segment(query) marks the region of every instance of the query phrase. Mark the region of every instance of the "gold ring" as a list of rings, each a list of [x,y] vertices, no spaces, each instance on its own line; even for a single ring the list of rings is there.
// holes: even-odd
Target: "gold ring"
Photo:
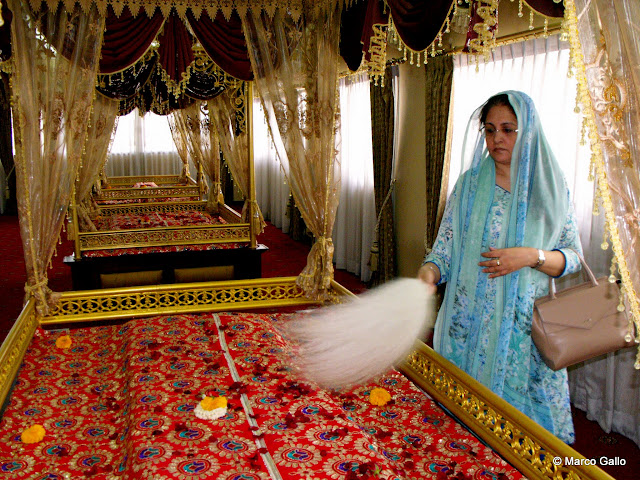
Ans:
[[[496,260],[496,265],[499,266],[501,265],[500,259],[498,257]]]

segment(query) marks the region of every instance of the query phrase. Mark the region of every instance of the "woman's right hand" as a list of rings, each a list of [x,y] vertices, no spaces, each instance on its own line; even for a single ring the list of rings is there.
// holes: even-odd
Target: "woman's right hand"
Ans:
[[[430,294],[435,294],[437,289],[436,286],[440,278],[440,272],[438,268],[435,264],[431,262],[427,262],[418,270],[417,278],[425,283]]]

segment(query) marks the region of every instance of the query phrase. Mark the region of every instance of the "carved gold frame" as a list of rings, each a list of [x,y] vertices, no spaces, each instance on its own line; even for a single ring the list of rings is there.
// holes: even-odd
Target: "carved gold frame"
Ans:
[[[207,211],[207,200],[200,200],[198,201],[172,202],[152,202],[125,204],[101,205],[99,208],[99,216],[106,216],[132,214],[136,215],[156,213],[183,212],[203,212]]]
[[[240,215],[228,206],[221,204],[218,208],[218,214],[229,223],[224,224],[162,227],[106,231],[75,231],[76,257],[81,257],[83,253],[88,251],[161,246],[181,246],[205,244],[238,243],[245,243],[249,246],[253,240],[250,223],[243,223]],[[108,205],[100,207],[100,215],[131,214],[140,214],[156,212],[205,211],[207,206],[207,201],[192,201],[190,202],[154,202],[130,204]]]
[[[33,299],[29,301],[0,348],[0,402],[4,403],[31,339],[39,326],[59,327],[79,322],[112,321],[148,316],[280,307],[318,303],[305,298],[294,277],[277,278],[124,288],[62,293],[60,301],[45,318],[37,315]],[[421,342],[417,342],[414,351],[399,367],[400,371],[448,410],[528,478],[609,480],[613,478],[595,465],[555,465],[554,458],[572,458],[579,464],[583,456],[524,415]],[[331,286],[331,300],[337,302],[353,294],[333,280]]]
[[[200,187],[191,185],[176,185],[174,186],[148,187],[144,188],[118,187],[108,189],[102,189],[100,194],[94,197],[96,201],[113,200],[151,199],[172,198],[182,198],[193,197],[200,198]]]
[[[132,186],[137,183],[152,182],[159,186],[174,185],[179,185],[182,179],[181,175],[147,175],[145,176],[117,176],[107,177],[107,184],[115,186]],[[193,184],[194,180],[189,177],[188,181]]]

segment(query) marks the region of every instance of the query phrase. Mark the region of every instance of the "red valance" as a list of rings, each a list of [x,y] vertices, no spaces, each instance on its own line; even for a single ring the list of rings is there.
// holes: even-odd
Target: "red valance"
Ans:
[[[405,45],[415,51],[421,51],[425,49],[435,40],[446,21],[452,6],[455,0],[386,0],[396,29]]]
[[[158,11],[151,17],[144,15],[133,16],[128,7],[126,6],[119,17],[114,13],[113,8],[108,6],[104,37],[99,66],[99,72],[103,74],[118,72],[136,63],[148,50],[163,24],[164,16]]]
[[[544,15],[548,17],[560,18],[564,17],[564,5],[562,1],[558,2],[551,0],[527,0],[523,2],[532,9],[539,14]]]
[[[235,10],[227,20],[220,11],[213,22],[208,15],[203,15],[198,19],[188,10],[187,19],[196,37],[207,54],[220,68],[233,77],[243,80],[252,80],[253,76],[240,17]]]
[[[159,46],[158,50],[160,66],[163,68],[172,82],[179,83],[187,72],[187,68],[193,61],[195,57],[192,48],[194,41],[193,36],[188,32],[186,27],[182,20],[176,15],[171,15],[166,19],[162,31],[158,37]]]
[[[5,23],[0,28],[0,61],[7,61],[11,56],[11,25],[13,14],[6,4],[6,0],[0,0],[0,13]]]

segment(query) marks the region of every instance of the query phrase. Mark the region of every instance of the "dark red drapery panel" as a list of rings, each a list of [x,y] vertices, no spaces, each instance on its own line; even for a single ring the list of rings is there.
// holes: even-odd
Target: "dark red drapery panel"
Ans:
[[[11,44],[11,26],[13,14],[6,4],[6,0],[0,0],[0,6],[2,17],[5,23],[0,28],[0,61],[7,61],[11,56],[12,51]]]
[[[235,10],[228,21],[219,10],[214,21],[205,13],[197,20],[189,9],[187,13],[187,19],[196,37],[209,57],[223,70],[234,77],[243,80],[252,80],[253,78],[248,52],[240,18]]]
[[[445,22],[454,0],[387,0],[388,5],[397,31],[403,42],[410,48],[415,51],[421,51],[425,49],[434,41]]]
[[[562,18],[564,15],[564,6],[563,2],[556,3],[552,0],[526,0],[525,3],[536,12],[543,15],[550,17]]]
[[[148,17],[146,13],[142,12],[135,17],[131,13],[128,7],[124,8],[120,17],[116,16],[110,5],[107,11],[106,26],[99,69],[100,73],[106,74],[120,71],[136,63],[146,52],[162,26],[164,18],[160,11],[156,11],[152,18]]]
[[[348,8],[343,11],[341,19],[340,46],[340,53],[342,57],[351,71],[355,71],[359,68],[363,58],[363,53],[366,60],[370,59],[369,47],[371,38],[374,34],[373,29],[373,25],[388,25],[389,13],[385,11],[383,2],[379,0],[368,0],[354,3]]]
[[[194,60],[194,53],[192,47],[194,41],[192,35],[188,32],[186,26],[174,11],[165,21],[162,33],[158,36],[159,46],[158,51],[160,64],[172,80],[177,83],[182,80],[182,73],[186,72],[187,68]]]
[[[366,51],[362,41],[363,37],[367,36],[367,40],[372,33],[370,27],[368,32],[365,28],[365,22],[368,6],[371,3],[377,4],[379,0],[368,0],[365,2],[361,1],[351,4],[348,8],[344,8],[341,15],[340,40],[339,46],[340,50],[340,54],[351,71],[357,71],[362,61],[363,55]]]

